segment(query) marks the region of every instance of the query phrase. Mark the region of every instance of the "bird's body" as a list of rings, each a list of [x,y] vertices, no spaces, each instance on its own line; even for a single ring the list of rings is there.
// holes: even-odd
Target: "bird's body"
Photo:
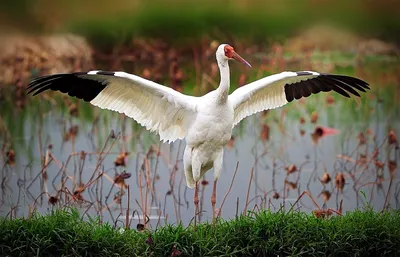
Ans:
[[[177,139],[186,139],[186,145],[183,162],[187,184],[191,188],[196,187],[195,194],[195,203],[197,208],[197,183],[209,169],[214,168],[214,187],[212,201],[214,210],[216,183],[222,170],[223,158],[223,149],[230,139],[234,126],[247,116],[265,110],[279,107],[297,99],[321,92],[327,92],[332,90],[346,97],[350,97],[349,93],[360,96],[356,89],[364,92],[369,88],[367,83],[354,77],[340,75],[322,74],[313,71],[285,72],[268,76],[237,89],[229,96],[230,78],[228,61],[234,59],[250,67],[250,64],[237,54],[231,46],[223,44],[217,48],[216,57],[221,76],[221,80],[218,88],[200,97],[195,97],[182,94],[172,89],[134,75],[122,72],[95,71],[52,75],[36,78],[28,86],[29,91],[35,95],[49,89],[60,91],[87,101],[98,107],[115,111],[122,113],[134,119],[149,130],[159,134],[161,140],[171,142]]]
[[[217,180],[222,169],[223,157],[223,147],[227,144],[231,137],[233,127],[234,113],[232,103],[227,99],[223,101],[219,100],[218,91],[213,91],[202,97],[203,102],[208,104],[198,104],[197,108],[198,112],[192,124],[186,137],[186,146],[184,154],[184,166],[187,184],[191,188],[195,187],[195,182],[199,181],[204,175],[206,171],[214,167],[214,179]]]
[[[234,118],[234,111],[232,102],[229,99],[230,80],[228,60],[217,55],[217,60],[221,75],[221,80],[218,88],[201,97],[197,101],[197,115],[187,134],[186,139],[187,145],[184,154],[184,167],[186,179],[188,187],[193,188],[197,182],[210,169],[214,166],[214,182],[218,179],[222,171],[223,157],[223,149],[230,139],[232,133]],[[219,51],[225,51],[220,47]]]

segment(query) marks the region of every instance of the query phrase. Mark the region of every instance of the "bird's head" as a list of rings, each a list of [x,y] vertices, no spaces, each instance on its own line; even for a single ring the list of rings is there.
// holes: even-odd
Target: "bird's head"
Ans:
[[[251,67],[251,65],[244,59],[238,54],[235,51],[233,47],[227,44],[221,44],[218,48],[216,54],[217,60],[236,60],[248,66],[249,67]]]

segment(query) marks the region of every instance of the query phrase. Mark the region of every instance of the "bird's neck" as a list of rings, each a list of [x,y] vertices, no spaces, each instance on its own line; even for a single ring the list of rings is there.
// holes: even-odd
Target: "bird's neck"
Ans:
[[[227,101],[229,93],[230,85],[230,72],[228,62],[228,60],[219,60],[218,63],[221,78],[219,86],[217,90],[217,103],[220,104],[225,104]]]

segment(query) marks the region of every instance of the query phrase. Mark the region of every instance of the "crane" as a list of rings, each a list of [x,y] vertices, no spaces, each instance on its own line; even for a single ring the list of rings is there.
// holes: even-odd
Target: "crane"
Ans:
[[[229,95],[230,81],[229,60],[236,60],[251,68],[251,65],[236,52],[233,47],[227,44],[221,44],[216,50],[216,58],[220,73],[220,83],[218,88],[200,97],[196,97],[183,94],[172,89],[141,77],[123,72],[95,71],[58,74],[39,77],[32,80],[27,87],[29,93],[36,95],[47,90],[55,90],[83,100],[101,108],[123,113],[127,116],[134,119],[148,130],[156,132],[162,141],[172,142],[178,139],[186,139],[183,162],[187,186],[194,189],[195,221],[198,210],[198,183],[208,170],[214,167],[214,178],[213,191],[211,199],[213,220],[215,214],[216,192],[217,181],[222,171],[224,146],[230,141],[233,127],[246,117],[264,110],[277,108],[298,99],[322,92],[334,91],[345,97],[350,97],[350,94],[360,97],[358,90],[364,92],[369,88],[368,83],[360,79],[349,76],[319,73],[314,71],[283,72],[265,77],[250,83],[237,89]]]

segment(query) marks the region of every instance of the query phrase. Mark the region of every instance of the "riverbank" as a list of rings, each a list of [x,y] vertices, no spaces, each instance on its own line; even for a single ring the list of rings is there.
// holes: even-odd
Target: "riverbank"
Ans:
[[[135,229],[118,229],[109,224],[99,224],[95,218],[90,221],[82,221],[79,213],[73,210],[56,211],[44,216],[36,215],[30,218],[16,219],[0,218],[0,249],[3,256],[142,256],[295,256],[399,256],[400,250],[400,211],[393,211],[378,213],[367,209],[362,211],[356,211],[348,213],[343,216],[333,216],[329,218],[318,218],[311,214],[295,211],[274,213],[263,211],[236,218],[229,221],[219,221],[215,226],[211,224],[199,224],[195,231],[192,226],[168,225],[160,228],[155,231],[145,231],[140,232]]]
[[[151,38],[137,38],[131,33],[128,42],[113,45],[108,48],[99,47],[99,40],[95,41],[88,35],[84,36],[70,33],[63,34],[35,36],[27,34],[13,34],[0,36],[0,46],[3,50],[0,54],[0,68],[4,71],[0,75],[0,89],[4,86],[12,85],[23,86],[28,83],[31,78],[41,75],[98,69],[109,70],[123,70],[166,85],[180,91],[188,87],[186,82],[188,77],[196,77],[196,85],[204,72],[213,80],[218,77],[214,59],[216,47],[221,43],[230,43],[252,63],[259,69],[255,73],[258,79],[260,72],[274,73],[287,69],[308,69],[331,73],[338,67],[353,69],[356,65],[364,65],[368,62],[375,61],[398,64],[399,49],[395,44],[376,38],[366,37],[332,26],[315,25],[299,31],[282,42],[278,40],[273,40],[268,43],[264,41],[252,41],[241,38],[219,41],[215,39],[205,38],[194,43],[182,42],[179,46],[169,43],[167,39]],[[244,75],[239,85],[243,84]],[[233,77],[238,72],[232,72]],[[246,73],[250,75],[251,70]],[[211,89],[207,88],[206,93]]]

